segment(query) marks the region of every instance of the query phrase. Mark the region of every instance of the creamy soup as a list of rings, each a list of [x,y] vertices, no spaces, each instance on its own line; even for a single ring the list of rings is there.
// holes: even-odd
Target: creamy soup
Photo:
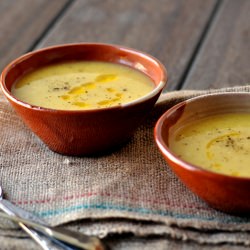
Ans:
[[[219,173],[223,173],[228,175],[250,177],[250,114],[244,113],[235,114],[228,114],[212,116],[203,120],[199,120],[182,128],[170,137],[169,145],[170,149],[182,159],[193,164]]]
[[[49,108],[65,110],[77,110],[86,109],[103,108],[127,103],[139,98],[151,92],[154,87],[153,81],[146,75],[132,68],[119,64],[103,62],[83,61],[77,61],[73,62],[67,62],[46,66],[29,73],[23,77],[13,85],[11,92],[16,98],[33,105]]]

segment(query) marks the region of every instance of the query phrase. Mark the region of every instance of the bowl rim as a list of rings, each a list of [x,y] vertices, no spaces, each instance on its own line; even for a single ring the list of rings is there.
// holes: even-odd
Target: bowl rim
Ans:
[[[178,109],[185,106],[187,102],[188,103],[198,101],[202,99],[207,98],[213,97],[220,98],[221,96],[242,95],[250,96],[250,93],[241,91],[243,92],[221,92],[205,94],[198,96],[193,97],[187,100],[181,102],[175,105],[163,113],[157,121],[154,128],[154,137],[155,141],[163,156],[172,162],[173,162],[179,167],[177,168],[182,168],[187,170],[193,172],[199,173],[206,176],[210,178],[222,179],[228,181],[246,182],[250,182],[250,177],[234,176],[224,174],[213,171],[208,170],[197,165],[193,164],[178,157],[167,145],[163,139],[161,135],[162,127],[164,122],[168,116],[174,113]],[[171,164],[167,164],[171,167],[172,168]]]
[[[13,60],[5,66],[0,76],[0,84],[3,92],[6,97],[16,104],[32,110],[47,111],[58,113],[63,113],[61,114],[70,113],[74,114],[77,113],[87,113],[104,112],[108,110],[114,110],[121,109],[134,106],[150,99],[162,91],[162,89],[166,86],[168,78],[168,74],[167,70],[163,64],[159,60],[153,56],[145,52],[125,46],[116,44],[109,43],[87,42],[82,42],[78,43],[68,43],[55,45],[46,47],[29,52],[22,55]],[[143,57],[157,65],[161,69],[162,75],[162,79],[160,80],[158,85],[154,87],[152,91],[145,95],[141,97],[130,102],[119,105],[109,107],[88,109],[78,110],[72,110],[58,109],[48,108],[30,104],[19,99],[13,96],[6,86],[4,80],[8,73],[11,68],[15,65],[29,58],[38,53],[42,53],[45,51],[47,51],[65,47],[74,47],[76,46],[101,46],[113,48],[123,51],[135,54],[141,57]]]

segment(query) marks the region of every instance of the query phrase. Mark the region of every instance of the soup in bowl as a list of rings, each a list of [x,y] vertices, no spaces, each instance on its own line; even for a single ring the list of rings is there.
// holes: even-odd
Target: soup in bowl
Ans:
[[[81,110],[107,108],[114,106],[122,105],[138,99],[146,95],[152,91],[155,86],[152,80],[147,76],[139,71],[127,66],[115,63],[95,61],[67,61],[44,66],[26,74],[13,85],[11,89],[13,96],[20,100],[30,104],[45,108],[64,110]]]
[[[155,58],[145,53],[133,49],[111,44],[86,43],[68,44],[55,46],[35,51],[22,56],[10,63],[3,71],[1,75],[1,85],[3,92],[16,111],[28,126],[49,148],[58,153],[70,155],[87,155],[104,153],[117,147],[130,139],[136,129],[153,107],[166,84],[167,74],[164,66]]]
[[[155,137],[156,143],[160,151],[169,165],[180,179],[196,194],[213,207],[225,212],[241,214],[249,214],[250,208],[250,168],[249,164],[250,160],[250,93],[217,93],[193,98],[176,105],[164,113],[155,126]]]

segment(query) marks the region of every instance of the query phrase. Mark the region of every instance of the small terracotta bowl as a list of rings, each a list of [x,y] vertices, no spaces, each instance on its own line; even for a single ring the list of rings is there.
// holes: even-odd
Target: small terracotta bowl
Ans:
[[[136,128],[141,124],[143,119],[153,107],[166,84],[167,78],[167,74],[163,65],[156,59],[151,56],[136,50],[116,45],[92,43],[81,43],[79,44],[68,44],[55,46],[35,51],[22,56],[10,63],[3,71],[1,75],[1,85],[3,92],[11,104],[24,121],[39,138],[52,150],[62,154],[71,155],[86,155],[102,153],[112,149],[120,145],[129,139],[133,134]],[[56,110],[34,106],[16,99],[11,92],[11,86],[21,77],[27,72],[34,70],[42,66],[67,60],[84,60],[101,61],[117,63],[125,65],[141,71],[147,75],[153,80],[155,87],[149,94],[141,98],[126,104],[107,108],[77,111],[61,110]]]
[[[193,122],[197,120],[211,115],[238,112],[245,112],[250,113],[250,93],[222,93],[220,94],[214,94],[192,98],[176,105],[164,113],[158,121],[155,127],[155,137],[156,143],[163,156],[168,164],[184,184],[192,191],[214,208],[225,212],[237,214],[250,214],[250,178],[240,177],[235,177],[217,173],[203,169],[202,166],[195,166],[181,159],[170,150],[169,143],[170,133],[173,133],[188,122]]]

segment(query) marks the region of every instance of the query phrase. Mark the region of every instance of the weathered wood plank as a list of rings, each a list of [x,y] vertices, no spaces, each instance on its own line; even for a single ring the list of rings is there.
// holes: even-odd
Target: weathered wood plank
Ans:
[[[187,66],[189,60],[216,3],[216,0],[209,0],[205,1],[195,0],[149,0],[145,1],[135,0],[118,1],[114,0],[98,0],[86,1],[81,0],[74,3],[64,17],[47,37],[40,43],[38,47],[42,47],[61,43],[80,42],[102,42],[120,44],[142,50],[155,56],[165,64],[169,72],[170,79],[169,80],[168,89],[175,89],[179,82],[182,74]]]
[[[228,0],[223,2],[219,11],[216,19],[208,33],[207,38],[203,45],[199,54],[196,59],[184,85],[183,88],[190,89],[219,88],[228,86],[241,85],[250,82],[250,72],[249,68],[250,62],[250,0]]]
[[[11,60],[24,53],[32,46],[41,35],[55,17],[65,5],[69,0],[52,1],[48,0],[21,0],[23,1],[15,0],[1,0],[0,5],[0,14],[1,18],[0,27],[0,71]]]

